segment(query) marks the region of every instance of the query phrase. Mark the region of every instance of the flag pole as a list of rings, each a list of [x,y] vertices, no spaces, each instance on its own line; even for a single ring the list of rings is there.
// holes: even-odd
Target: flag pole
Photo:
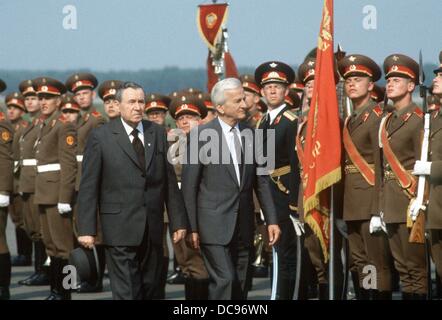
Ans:
[[[335,231],[334,224],[334,213],[335,209],[334,202],[334,185],[332,185],[331,188],[331,201],[329,221],[330,229],[329,255],[329,300],[335,300],[334,293],[334,270],[335,252],[334,248],[335,244],[334,242],[335,234],[334,236]]]

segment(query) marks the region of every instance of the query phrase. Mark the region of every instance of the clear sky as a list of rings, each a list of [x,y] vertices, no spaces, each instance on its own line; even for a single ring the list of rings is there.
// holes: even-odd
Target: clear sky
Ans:
[[[196,8],[198,4],[212,2],[197,0],[0,0],[0,27],[2,31],[0,47],[0,69],[39,70],[43,69],[60,70],[83,68],[100,71],[119,70],[158,69],[168,66],[187,68],[204,68],[207,50],[198,33],[196,25]],[[439,52],[442,48],[442,0],[335,0],[335,46],[339,41],[348,53],[360,53],[368,55],[381,64],[386,56],[393,53],[403,53],[417,59],[419,49],[423,49],[424,61],[436,64]],[[294,65],[299,64],[309,50],[316,45],[323,0],[231,0],[228,26],[230,38],[229,46],[238,66],[255,66],[267,60],[281,60]],[[75,6],[77,13],[77,30],[66,30],[63,26],[64,17],[63,8],[67,5]],[[365,29],[363,23],[368,13],[363,13],[366,5],[372,5],[376,10],[376,29]]]

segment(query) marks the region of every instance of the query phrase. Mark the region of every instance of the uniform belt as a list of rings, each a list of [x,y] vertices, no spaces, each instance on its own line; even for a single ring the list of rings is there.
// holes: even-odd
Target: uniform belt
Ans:
[[[393,180],[397,180],[397,178],[393,171],[391,170],[384,170],[384,181]],[[410,173],[413,171],[411,170],[405,170]]]
[[[59,163],[56,163],[54,164],[38,165],[37,168],[38,173],[48,172],[55,171],[60,171],[61,169],[61,167]]]
[[[290,173],[291,170],[289,165],[286,165],[288,166],[281,167],[274,170],[273,171],[271,174],[270,172],[270,176],[273,178],[279,177],[287,174]]]
[[[21,160],[21,165],[24,166],[36,166],[37,164],[37,163],[36,159],[25,159]]]
[[[76,158],[77,162],[82,162],[83,160],[83,155],[77,155]]]
[[[360,173],[360,172],[356,166],[354,165],[345,165],[344,170],[345,174]],[[374,169],[374,165],[373,164],[369,164],[369,167],[372,169]]]

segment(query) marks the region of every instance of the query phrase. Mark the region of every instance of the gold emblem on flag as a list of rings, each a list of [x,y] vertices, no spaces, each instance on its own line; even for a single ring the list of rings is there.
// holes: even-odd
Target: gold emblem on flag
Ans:
[[[215,25],[218,19],[217,15],[214,13],[212,12],[206,16],[206,26],[210,29],[212,29]]]

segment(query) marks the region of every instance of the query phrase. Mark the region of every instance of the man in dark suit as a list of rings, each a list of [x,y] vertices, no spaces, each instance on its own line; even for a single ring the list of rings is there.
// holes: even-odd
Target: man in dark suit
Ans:
[[[172,165],[167,161],[167,142],[165,129],[151,122],[142,120],[145,103],[144,90],[136,83],[126,82],[118,89],[115,98],[118,102],[121,116],[92,131],[88,140],[83,161],[83,168],[78,201],[78,215],[79,243],[89,248],[94,245],[97,228],[96,208],[98,207],[111,283],[111,287],[114,299],[151,299],[156,288],[163,261],[162,232],[164,206],[166,203],[174,242],[178,242],[185,237],[187,223],[186,216],[182,212],[183,202]]]
[[[259,171],[257,160],[254,156],[254,131],[238,123],[246,117],[245,97],[241,82],[237,79],[229,78],[217,83],[212,90],[211,96],[219,117],[195,129],[190,133],[186,161],[183,166],[182,189],[190,224],[192,245],[197,248],[201,245],[201,250],[210,278],[209,299],[247,299],[247,278],[250,268],[252,243],[254,232],[254,218],[253,189],[255,189],[267,222],[270,245],[276,244],[280,234],[275,208],[270,192],[268,176]],[[214,143],[210,145],[211,150],[207,152],[207,146],[203,142],[205,135],[210,135]],[[240,139],[244,137],[242,144]]]

